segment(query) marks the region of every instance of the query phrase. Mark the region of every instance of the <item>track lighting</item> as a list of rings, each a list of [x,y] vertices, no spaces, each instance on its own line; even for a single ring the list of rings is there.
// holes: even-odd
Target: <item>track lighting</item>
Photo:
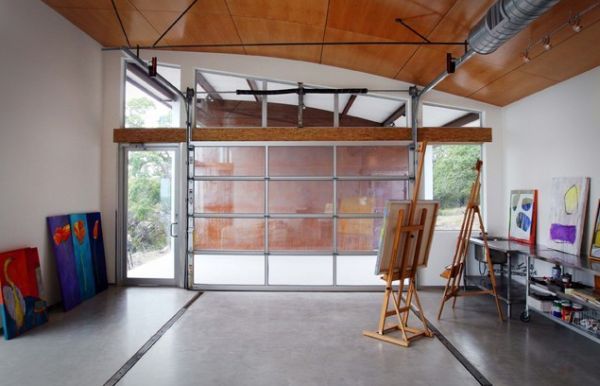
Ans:
[[[523,55],[522,59],[524,63],[529,63],[531,60],[529,56],[529,54],[528,50],[525,50],[524,54]]]
[[[578,33],[579,32],[582,30],[581,19],[579,15],[578,14],[571,18],[570,17],[569,23],[571,26],[574,32]]]
[[[552,46],[550,42],[550,36],[545,36],[542,41],[543,46],[544,50],[548,51],[549,50],[553,47]]]

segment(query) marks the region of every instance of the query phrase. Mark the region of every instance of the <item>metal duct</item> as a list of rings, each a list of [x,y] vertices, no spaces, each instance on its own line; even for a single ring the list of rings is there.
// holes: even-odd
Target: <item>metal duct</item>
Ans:
[[[495,4],[490,7],[486,14],[471,31],[468,38],[468,43],[471,49],[479,54],[489,54],[494,52],[504,43],[526,27],[532,22],[560,1],[561,0],[498,0]]]

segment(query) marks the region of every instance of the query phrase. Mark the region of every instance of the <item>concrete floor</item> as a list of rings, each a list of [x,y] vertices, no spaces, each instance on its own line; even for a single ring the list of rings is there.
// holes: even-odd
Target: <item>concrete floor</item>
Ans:
[[[260,293],[210,292],[202,295],[126,375],[118,385],[464,385],[477,385],[476,381],[437,339],[420,339],[407,349],[363,337],[360,331],[375,328],[382,293]],[[50,323],[14,340],[0,342],[0,385],[102,385],[195,293],[177,289],[155,288],[112,288],[68,313],[52,313]],[[544,385],[595,384],[600,377],[600,346],[566,329],[535,316],[528,325],[519,321],[499,322],[491,299],[486,297],[460,299],[455,310],[447,309],[439,322],[434,319],[440,297],[440,291],[423,291],[421,295],[426,312],[436,326],[494,385],[535,384]]]

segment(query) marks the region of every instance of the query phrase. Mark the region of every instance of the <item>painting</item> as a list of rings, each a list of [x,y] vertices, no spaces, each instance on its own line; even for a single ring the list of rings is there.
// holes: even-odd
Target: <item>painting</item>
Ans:
[[[64,310],[67,311],[80,304],[82,300],[80,292],[74,253],[71,231],[70,219],[68,215],[54,216],[47,218],[50,240],[55,257],[56,265]]]
[[[581,253],[581,247],[584,223],[586,214],[589,189],[589,178],[581,177],[563,177],[552,179],[552,188],[549,235],[551,248],[567,253],[578,255]]]
[[[401,209],[404,214],[404,218],[403,225],[408,225],[407,220],[407,216],[411,201],[405,200],[388,200],[384,210],[384,222],[382,226],[379,246],[375,270],[376,275],[387,272],[391,263],[394,240],[396,232],[399,213]],[[423,267],[427,265],[429,253],[437,216],[439,205],[439,201],[427,200],[417,201],[414,223],[420,223],[424,208],[426,210],[425,217],[423,235],[421,242],[419,254],[417,261],[417,267]],[[409,242],[409,255],[414,257],[416,248],[416,239],[411,237],[408,241],[405,232],[399,242],[398,253],[398,257],[402,254],[406,243]],[[401,258],[397,258],[396,264],[399,269],[402,263]],[[411,268],[412,260],[406,264],[405,268]]]
[[[509,221],[509,239],[529,244],[530,245],[535,245],[536,237],[537,209],[537,190],[513,190],[510,194]]]
[[[104,244],[103,239],[101,215],[99,212],[86,213],[87,223],[87,229],[90,230],[90,245],[94,276],[96,294],[107,289],[108,285],[105,258]]]
[[[48,318],[45,297],[41,277],[41,273],[37,248],[26,248],[0,254],[0,313],[2,317],[2,325],[5,339],[11,339],[22,334],[26,331],[47,322]]]
[[[590,251],[590,257],[597,260],[600,260],[600,201],[599,199],[594,224],[594,228],[592,236],[592,241]]]
[[[91,250],[87,222],[86,214],[70,214],[70,221],[75,262],[80,292],[82,300],[86,300],[92,297],[96,294],[94,274],[94,268],[92,260]]]

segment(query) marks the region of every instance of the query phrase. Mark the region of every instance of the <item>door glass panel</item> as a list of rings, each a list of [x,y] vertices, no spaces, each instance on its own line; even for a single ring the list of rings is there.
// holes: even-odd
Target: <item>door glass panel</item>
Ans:
[[[300,219],[269,219],[269,248],[272,250],[286,251],[287,250],[296,250],[331,251],[333,241],[332,237],[333,219],[309,218],[304,218]]]
[[[338,213],[353,214],[382,214],[385,206],[385,202],[392,199],[403,200],[407,197],[408,181],[387,181],[365,180],[360,181],[356,180],[341,180],[337,182],[338,208]]]
[[[329,255],[319,256],[309,256],[303,255],[289,256],[271,255],[269,258],[269,285],[333,285],[333,256]]]
[[[374,269],[376,262],[377,256],[373,255],[365,255],[343,256],[341,255],[337,257],[337,262],[336,266],[337,270],[337,285],[383,285],[384,283],[379,276],[374,274]]]
[[[128,155],[127,208],[127,278],[168,279],[174,279],[175,251],[175,240],[170,234],[172,224],[176,223],[175,196],[175,150],[129,150]]]
[[[262,147],[197,147],[195,151],[195,174],[198,176],[264,176],[265,170],[265,149]]]
[[[373,251],[378,249],[379,239],[381,230],[382,218],[365,219],[349,219],[343,218],[338,220],[337,238],[338,250],[343,251]]]
[[[408,148],[405,146],[341,146],[337,148],[337,176],[403,176],[408,175]]]
[[[195,211],[198,213],[235,213],[239,214],[258,213],[262,214],[264,211],[264,181],[231,181],[204,181],[196,182],[195,191]]]
[[[309,147],[279,146],[269,148],[269,172],[270,176],[333,176],[333,147]]]
[[[199,250],[224,250],[228,251],[235,250],[260,251],[264,249],[264,219],[232,218],[199,218],[195,219],[194,236],[194,249]]]
[[[333,213],[332,199],[333,193],[333,181],[271,181],[269,184],[269,213],[302,214],[327,213]]]
[[[195,284],[215,284],[226,285],[230,284],[241,285],[264,285],[265,270],[264,255],[231,255],[214,254],[210,255],[194,255],[194,280]]]

